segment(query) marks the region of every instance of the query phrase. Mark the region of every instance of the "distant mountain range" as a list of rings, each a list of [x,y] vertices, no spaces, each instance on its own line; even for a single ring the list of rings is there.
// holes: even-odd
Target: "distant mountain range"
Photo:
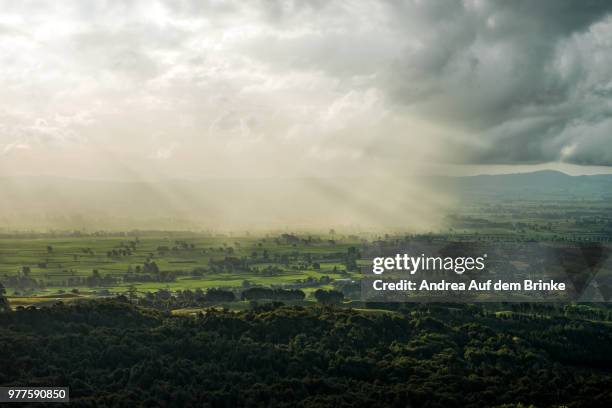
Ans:
[[[593,175],[573,176],[557,171],[545,170],[535,172],[498,175],[483,175],[446,179],[446,182],[460,194],[481,194],[490,195],[527,194],[532,198],[547,197],[554,195],[567,198],[578,196],[586,198],[603,198],[612,196],[612,175]]]

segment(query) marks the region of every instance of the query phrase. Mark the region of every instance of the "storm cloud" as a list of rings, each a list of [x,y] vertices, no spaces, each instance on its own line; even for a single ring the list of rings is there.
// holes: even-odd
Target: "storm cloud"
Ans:
[[[535,163],[561,161],[579,164],[612,165],[612,133],[609,66],[611,65],[612,20],[609,15],[612,4],[604,1],[577,2],[573,1],[514,1],[506,2],[466,1],[462,3],[433,2],[399,7],[395,16],[398,25],[413,18],[409,36],[416,39],[413,46],[408,46],[389,71],[387,90],[397,102],[406,104],[433,120],[443,121],[465,133],[460,141],[449,141],[464,153],[460,158],[475,163]]]
[[[612,4],[608,1],[488,1],[480,0],[446,1],[165,1],[72,2],[0,1],[0,171],[4,174],[48,174],[103,178],[304,175],[402,174],[421,171],[423,163],[514,164],[558,162],[612,166],[612,46]]]

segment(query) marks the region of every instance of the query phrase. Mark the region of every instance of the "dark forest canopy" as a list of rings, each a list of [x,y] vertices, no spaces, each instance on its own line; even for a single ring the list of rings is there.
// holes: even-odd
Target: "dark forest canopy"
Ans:
[[[44,309],[26,309],[0,315],[0,385],[69,386],[72,400],[82,406],[208,406],[215,407],[260,406],[292,407],[299,406],[377,406],[406,407],[498,406],[503,404],[587,406],[609,406],[612,396],[612,325],[592,321],[523,313],[497,314],[475,305],[456,305],[451,308],[432,305],[405,306],[398,311],[358,311],[316,306],[308,307],[283,307],[277,303],[259,306],[241,313],[209,310],[195,317],[180,317],[137,307],[125,302],[107,300],[56,306]]]

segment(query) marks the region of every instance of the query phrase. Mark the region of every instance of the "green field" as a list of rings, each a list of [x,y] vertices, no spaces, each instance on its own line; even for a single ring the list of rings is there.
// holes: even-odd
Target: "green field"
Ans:
[[[345,282],[359,283],[360,269],[370,264],[364,254],[386,250],[393,252],[410,240],[546,242],[594,242],[604,244],[612,243],[612,209],[607,196],[595,190],[584,196],[567,193],[569,187],[560,188],[556,194],[534,194],[542,188],[536,184],[526,191],[522,181],[515,187],[500,192],[494,179],[495,194],[491,194],[480,183],[476,192],[463,195],[461,205],[448,215],[444,225],[431,232],[410,233],[394,232],[387,234],[368,232],[352,235],[331,230],[325,233],[214,233],[146,231],[92,233],[80,232],[54,232],[36,233],[0,231],[0,281],[5,286],[12,305],[47,305],[60,300],[66,302],[83,298],[126,294],[128,290],[140,297],[163,290],[176,294],[181,291],[205,291],[214,288],[232,291],[238,299],[242,290],[253,287],[296,289],[304,291],[306,301],[313,300],[313,292],[319,289],[336,289]],[[345,291],[345,299],[355,301],[359,297]],[[521,265],[518,259],[513,259],[513,266]],[[237,301],[233,308],[243,308]],[[72,293],[72,298],[60,297]]]
[[[359,278],[357,270],[347,271],[346,256],[349,248],[360,245],[355,239],[333,240],[329,237],[320,237],[285,235],[265,237],[233,236],[210,236],[192,233],[177,234],[160,232],[144,234],[119,234],[112,236],[17,237],[0,239],[0,281],[4,281],[13,305],[35,303],[33,297],[49,296],[38,301],[48,302],[49,297],[64,293],[73,293],[79,297],[100,294],[122,294],[132,285],[140,294],[165,289],[172,291],[217,288],[236,288],[248,286],[298,286],[307,294],[318,288],[330,288],[334,280]],[[95,270],[101,282],[91,282]],[[153,265],[155,269],[146,271],[146,265]]]

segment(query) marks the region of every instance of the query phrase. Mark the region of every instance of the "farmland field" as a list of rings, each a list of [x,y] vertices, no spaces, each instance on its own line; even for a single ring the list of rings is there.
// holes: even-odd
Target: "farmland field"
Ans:
[[[293,286],[303,288],[306,293],[317,287],[328,287],[335,279],[351,279],[358,276],[357,270],[346,271],[346,256],[348,249],[360,244],[357,239],[349,239],[338,242],[332,239],[307,236],[298,237],[288,234],[254,238],[247,236],[208,236],[192,233],[160,233],[141,234],[132,233],[104,236],[73,236],[34,238],[20,237],[0,240],[0,280],[5,282],[13,305],[46,302],[51,298],[70,293],[74,295],[117,294],[125,292],[130,285],[142,293],[164,288],[171,291],[188,289],[233,288],[252,286]]]
[[[266,288],[302,291],[306,302],[314,300],[313,291],[339,289],[344,293],[345,301],[357,301],[360,273],[370,262],[365,254],[387,249],[397,251],[399,245],[414,240],[465,241],[564,242],[595,243],[608,246],[612,239],[612,211],[606,189],[598,185],[587,190],[573,178],[561,178],[565,181],[556,190],[549,187],[561,176],[554,173],[535,174],[526,177],[504,176],[494,179],[463,179],[461,206],[448,215],[444,225],[432,231],[413,234],[398,231],[349,233],[331,230],[315,232],[224,233],[176,231],[87,232],[83,231],[17,232],[0,230],[0,281],[6,288],[12,307],[35,305],[45,306],[58,301],[67,302],[93,297],[127,295],[138,298],[161,291],[173,297],[184,290],[189,298],[194,291],[206,291],[214,288],[233,292],[237,299],[230,306],[236,310],[245,307],[240,302],[241,292],[249,288]],[[516,267],[525,267],[531,259],[515,259],[510,263]],[[189,302],[184,302],[175,308],[194,306]]]

